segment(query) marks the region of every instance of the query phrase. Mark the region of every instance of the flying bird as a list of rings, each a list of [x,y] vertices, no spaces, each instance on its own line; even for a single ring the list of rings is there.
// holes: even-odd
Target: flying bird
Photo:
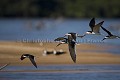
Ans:
[[[91,34],[100,35],[100,28],[104,22],[104,21],[99,22],[101,23],[95,24],[95,18],[92,18],[89,24],[89,25],[91,29],[91,31],[87,31],[83,36],[88,35],[86,34]]]
[[[74,63],[76,63],[76,41],[75,43],[74,39],[71,34],[67,33],[69,34],[65,34],[68,36],[68,46],[70,54],[70,55]]]
[[[68,43],[68,39],[63,37],[59,37],[54,40],[55,41],[59,41],[59,43],[56,47],[62,44]]]
[[[66,36],[63,37],[70,35],[72,39],[76,41],[76,38],[79,37],[81,38],[85,36],[80,36],[79,34],[72,32],[70,32],[64,35]]]
[[[66,33],[64,37],[60,37],[54,40],[55,41],[60,41],[60,43],[56,46],[60,46],[59,45],[67,43],[68,45],[69,50],[70,54],[71,57],[74,63],[76,63],[76,47],[75,49],[76,41],[76,33],[67,33],[67,35]],[[63,38],[66,36],[67,36],[67,38]]]
[[[120,38],[119,36],[114,35],[109,31],[103,27],[101,25],[101,27],[108,35],[104,37],[102,41],[106,39],[113,39]]]
[[[20,59],[23,60],[26,58],[29,58],[33,65],[37,68],[37,66],[35,62],[35,57],[33,55],[29,54],[23,54]]]

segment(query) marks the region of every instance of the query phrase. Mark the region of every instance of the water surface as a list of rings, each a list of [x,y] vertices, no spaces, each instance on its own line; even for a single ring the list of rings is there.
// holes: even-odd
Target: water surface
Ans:
[[[120,80],[120,65],[92,65],[93,64],[89,65],[80,65],[74,64],[72,65],[40,65],[39,64],[38,69],[36,69],[32,66],[9,66],[5,68],[1,73],[0,71],[0,80]],[[16,72],[17,71],[19,72]]]

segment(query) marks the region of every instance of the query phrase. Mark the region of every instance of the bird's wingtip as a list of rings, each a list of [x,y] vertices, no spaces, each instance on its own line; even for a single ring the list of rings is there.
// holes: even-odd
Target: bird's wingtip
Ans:
[[[36,68],[38,67],[36,66],[35,66]]]
[[[73,62],[76,63],[76,60]]]
[[[102,41],[103,41],[107,38],[103,38]]]

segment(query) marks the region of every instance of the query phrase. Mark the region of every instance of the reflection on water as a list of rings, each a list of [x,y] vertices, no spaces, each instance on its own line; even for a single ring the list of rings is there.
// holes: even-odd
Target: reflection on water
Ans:
[[[120,80],[120,65],[77,65],[73,64],[75,65],[39,65],[38,69],[33,68],[35,67],[29,66],[10,66],[6,67],[6,69],[1,72],[0,73],[0,80]],[[26,72],[19,72],[20,70],[23,70]],[[35,70],[40,70],[37,72],[31,72],[34,71]],[[18,71],[18,72],[12,72],[14,71]],[[28,71],[26,71],[24,70],[28,70]],[[29,70],[33,70],[31,71],[29,71]],[[10,72],[7,72],[8,71]]]

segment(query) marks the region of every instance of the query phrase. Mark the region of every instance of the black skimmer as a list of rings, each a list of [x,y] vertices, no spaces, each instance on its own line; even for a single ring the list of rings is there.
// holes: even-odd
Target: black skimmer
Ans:
[[[68,36],[68,44],[70,55],[72,59],[74,62],[75,64],[76,62],[76,48],[75,44],[76,46],[75,38],[73,38],[71,34],[70,35],[69,33],[65,35]]]
[[[76,51],[75,46],[76,48],[75,44],[76,46],[76,42],[72,39],[70,35],[68,35],[68,44],[69,50],[71,57],[75,64],[76,62]]]
[[[114,35],[109,31],[103,27],[101,25],[101,27],[108,35],[109,36],[105,36],[102,41],[106,39],[113,39],[120,38],[119,36]]]
[[[79,34],[72,32],[65,34],[65,36],[64,37],[69,35],[73,38],[72,39],[76,41],[76,38],[79,37],[81,38],[85,36],[80,36]]]
[[[29,58],[33,65],[37,68],[37,66],[35,62],[35,57],[33,55],[27,54],[23,54],[20,59],[22,60],[26,58]]]
[[[71,57],[75,64],[76,62],[76,52],[75,48],[76,42],[76,35],[75,37],[76,33],[75,34],[73,33],[74,34],[68,33],[67,34],[66,33],[64,37],[60,37],[54,40],[57,41],[61,41],[57,46],[61,45],[59,44],[63,44],[67,43],[68,45],[69,50],[70,54]],[[69,38],[64,38],[66,36]]]
[[[89,25],[91,29],[91,31],[87,31],[83,36],[85,36],[87,34],[91,34],[100,35],[100,31],[99,33],[100,29],[100,28],[104,22],[104,21],[99,22],[101,23],[95,24],[95,18],[92,18],[89,24]]]
[[[68,43],[68,39],[63,37],[59,37],[54,40],[55,41],[59,41],[60,42],[56,47],[62,44]]]

